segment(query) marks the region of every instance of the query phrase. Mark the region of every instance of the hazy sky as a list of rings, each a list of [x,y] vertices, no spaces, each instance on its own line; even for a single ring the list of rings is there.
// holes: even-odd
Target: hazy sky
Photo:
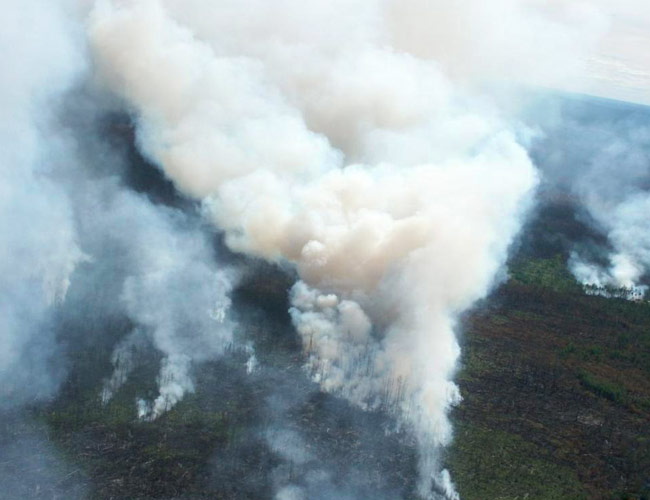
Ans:
[[[646,1],[632,0],[594,0],[595,4],[606,11],[609,25],[596,53],[587,62],[589,76],[585,91],[614,98],[650,104],[650,3]]]

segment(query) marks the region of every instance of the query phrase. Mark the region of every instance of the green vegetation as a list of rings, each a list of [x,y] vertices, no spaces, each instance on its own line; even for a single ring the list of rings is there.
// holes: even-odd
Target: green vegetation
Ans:
[[[619,383],[595,375],[585,370],[578,371],[578,377],[583,386],[597,395],[615,403],[633,408],[639,407],[650,410],[650,397],[637,396],[629,394],[627,390]]]
[[[578,373],[578,378],[585,387],[599,396],[603,397],[613,402],[625,405],[628,403],[629,399],[627,392],[623,386],[596,376],[589,372],[583,370]]]
[[[197,481],[217,446],[222,446],[231,440],[246,419],[232,420],[227,409],[234,408],[235,403],[217,411],[207,398],[211,397],[207,391],[188,395],[176,406],[154,422],[144,422],[137,419],[135,397],[139,393],[147,395],[150,383],[136,376],[123,387],[108,404],[102,405],[99,396],[99,387],[61,397],[50,405],[33,410],[37,421],[46,424],[58,448],[71,463],[77,463],[84,476],[91,478],[89,498],[123,498],[124,492],[128,492],[129,498],[174,498],[180,491],[189,491],[198,486]]]
[[[582,346],[584,345],[578,345],[573,342],[569,342],[566,346],[561,349],[559,354],[562,359],[568,359],[572,357],[575,357],[583,361],[601,361],[606,354],[602,346],[594,345]]]
[[[542,449],[536,445],[514,434],[492,429],[487,429],[470,424],[462,424],[457,427],[455,441],[451,454],[448,458],[449,466],[462,498],[466,500],[560,500],[587,500],[588,496],[571,468],[565,465],[559,464]]]
[[[522,284],[535,286],[545,288],[559,292],[581,292],[582,290],[580,286],[568,270],[565,258],[558,254],[555,257],[546,259],[519,259],[511,263],[510,268],[511,279]]]
[[[559,355],[562,360],[581,362],[613,364],[619,366],[634,367],[650,375],[650,346],[648,340],[650,336],[646,332],[650,330],[639,329],[633,332],[620,334],[609,340],[607,344],[579,343],[571,340],[559,350]]]
[[[457,436],[449,451],[448,464],[462,499],[648,500],[650,495],[647,471],[650,464],[650,304],[586,294],[566,269],[566,259],[557,254],[551,257],[518,257],[510,266],[510,280],[498,289],[484,306],[466,319],[463,332],[462,370],[456,377],[465,400],[452,416]]]
[[[564,260],[558,256],[550,258],[519,259],[511,268],[511,280],[496,291],[481,308],[464,318],[462,371],[456,376],[465,400],[452,416],[456,436],[446,461],[463,500],[641,500],[650,498],[647,472],[650,468],[650,381],[650,304],[585,295],[566,269]],[[155,422],[140,422],[136,415],[136,397],[152,400],[157,394],[156,377],[160,360],[154,354],[145,360],[105,407],[99,400],[102,378],[110,373],[109,352],[89,348],[76,358],[71,380],[54,402],[33,411],[37,421],[86,484],[90,498],[263,498],[264,481],[277,460],[262,444],[247,437],[260,421],[260,405],[269,389],[263,381],[241,383],[233,367],[241,364],[207,367],[196,376],[197,390]],[[262,304],[267,314],[251,326],[260,358],[283,368],[300,362],[299,350],[286,319],[286,303],[271,300],[277,296],[286,297],[286,282],[279,280],[239,292],[238,300],[252,307]],[[304,405],[299,418],[318,447],[319,439],[346,450],[355,450],[349,426],[336,410],[317,397]],[[407,489],[414,478],[414,458],[405,451],[410,444],[403,442],[384,453],[371,452],[395,465],[385,469],[373,462],[373,471],[392,470]],[[369,464],[374,459],[366,450],[350,456]],[[230,467],[217,481],[211,475],[217,466]],[[241,478],[258,477],[259,485]]]

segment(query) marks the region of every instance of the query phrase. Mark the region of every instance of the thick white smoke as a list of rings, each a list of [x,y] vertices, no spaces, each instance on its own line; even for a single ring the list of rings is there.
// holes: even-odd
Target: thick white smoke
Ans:
[[[647,228],[650,205],[650,194],[646,191],[629,186],[631,192],[624,194],[618,199],[600,198],[592,187],[586,197],[586,205],[593,217],[607,235],[613,249],[608,258],[610,265],[602,266],[586,261],[574,252],[570,261],[570,268],[578,281],[591,287],[593,292],[610,295],[620,288],[618,294],[631,299],[640,299],[646,294],[647,285],[641,284],[641,278],[650,270],[650,235]]]
[[[647,230],[647,215],[650,208],[650,196],[646,193],[639,193],[628,198],[604,212],[602,207],[590,206],[591,214],[598,218],[613,247],[613,251],[609,256],[609,265],[603,266],[584,260],[578,253],[573,253],[569,262],[569,267],[578,281],[587,287],[587,292],[607,296],[618,296],[634,300],[643,299],[648,286],[639,282],[650,268],[650,236]]]
[[[159,378],[160,392],[146,417],[154,418],[177,402],[192,386],[191,363],[217,358],[232,341],[232,329],[226,314],[230,304],[229,294],[236,274],[217,265],[208,235],[181,212],[154,205],[145,197],[136,195],[112,178],[120,171],[120,158],[105,158],[115,153],[104,147],[83,157],[80,145],[63,116],[67,112],[85,115],[82,119],[92,122],[102,102],[69,106],[69,93],[88,76],[87,58],[83,27],[76,16],[75,1],[32,0],[24,2],[3,2],[4,27],[0,36],[0,52],[6,67],[2,74],[0,137],[0,273],[0,315],[3,321],[0,330],[0,409],[52,396],[63,380],[67,362],[57,336],[57,315],[67,314],[66,295],[78,279],[77,287],[110,287],[113,281],[124,279],[110,301],[136,325],[136,332],[118,345],[112,359],[116,369],[101,395],[106,402],[125,381],[135,361],[130,351],[142,346],[144,336],[164,357]],[[109,269],[105,283],[90,283],[88,268]],[[101,309],[107,305],[76,304],[69,307]]]
[[[84,59],[78,43],[79,37],[60,3],[28,1],[19,3],[7,2],[2,7],[4,25],[0,37],[0,52],[4,66],[0,76],[2,117],[0,123],[0,233],[2,237],[0,248],[0,312],[2,323],[0,330],[0,406],[18,404],[35,397],[49,396],[59,383],[59,374],[50,370],[57,349],[51,318],[55,305],[64,300],[74,268],[85,257],[78,245],[70,203],[56,173],[63,162],[74,161],[74,156],[57,130],[56,110],[62,96],[84,71]],[[32,36],[26,26],[39,32],[42,38]]]
[[[386,408],[419,440],[421,495],[429,497],[433,480],[449,499],[457,497],[447,473],[438,469],[437,450],[452,438],[446,411],[461,398],[452,380],[459,352],[454,331],[457,316],[488,292],[503,265],[537,176],[514,127],[501,118],[490,102],[470,92],[476,77],[509,77],[511,72],[563,68],[545,57],[550,53],[574,54],[601,24],[589,8],[570,3],[567,18],[531,2],[502,1],[503,12],[482,2],[295,1],[120,0],[98,2],[89,20],[89,35],[102,82],[126,101],[136,117],[139,146],[185,194],[203,200],[206,214],[224,232],[230,249],[270,260],[294,263],[301,278],[291,292],[293,322],[302,338],[309,369],[324,390],[339,394],[365,409]],[[589,36],[567,30],[567,23],[589,19]],[[528,42],[509,50],[522,36]],[[532,36],[543,33],[546,44]]]

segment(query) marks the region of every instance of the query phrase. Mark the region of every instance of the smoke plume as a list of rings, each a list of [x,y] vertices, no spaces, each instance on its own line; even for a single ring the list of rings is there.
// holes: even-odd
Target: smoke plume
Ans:
[[[63,374],[54,360],[58,349],[53,328],[53,314],[57,304],[64,300],[74,268],[85,258],[77,240],[70,202],[56,175],[64,162],[74,161],[74,153],[57,130],[56,111],[62,95],[80,78],[84,68],[84,58],[78,43],[79,34],[60,5],[31,0],[20,5],[9,3],[3,10],[5,28],[0,35],[0,45],[7,70],[2,71],[0,101],[3,111],[0,123],[0,229],[3,243],[0,247],[0,310],[3,326],[0,330],[1,349],[0,358],[0,406],[12,406],[32,400],[51,396],[58,386]],[[33,37],[23,28],[29,24],[48,40],[45,44],[38,38]]]
[[[426,49],[441,44],[406,37],[405,24],[419,14],[435,23],[431,11],[421,2],[408,2],[404,9],[387,2],[229,2],[181,1],[98,2],[90,17],[89,36],[102,83],[126,101],[136,119],[138,144],[184,194],[203,201],[205,213],[224,233],[230,249],[274,262],[292,262],[301,277],[291,292],[293,322],[303,342],[308,370],[325,391],[334,393],[365,409],[383,408],[395,414],[396,422],[417,436],[420,455],[420,494],[429,496],[432,482],[451,499],[456,496],[447,473],[439,469],[437,450],[452,438],[446,411],[461,398],[452,380],[459,351],[454,332],[457,316],[488,292],[502,267],[536,181],[536,173],[519,139],[526,134],[503,119],[491,103],[448,77],[453,57],[436,62]],[[544,26],[556,44],[577,45],[559,34],[562,24],[532,13],[528,5],[512,3],[513,27],[524,30],[529,19]],[[442,8],[441,26],[449,16],[475,16],[484,11],[476,1]],[[474,54],[471,38],[452,39],[447,46]],[[529,53],[511,58],[513,66],[529,64]],[[501,51],[484,63],[502,65]],[[484,30],[489,43],[496,43],[494,30]],[[413,35],[425,32],[419,24]]]
[[[0,201],[1,262],[0,307],[2,317],[0,367],[2,407],[11,407],[53,396],[66,374],[65,350],[58,335],[60,318],[79,316],[91,307],[99,318],[103,313],[124,315],[134,324],[134,333],[119,342],[113,357],[115,372],[107,381],[101,396],[106,402],[125,381],[135,360],[129,352],[146,344],[140,340],[145,337],[164,356],[159,377],[160,393],[145,416],[155,418],[192,390],[191,363],[217,358],[232,341],[232,327],[227,316],[230,303],[229,295],[237,273],[217,264],[209,233],[191,214],[156,204],[127,188],[122,178],[124,158],[92,134],[99,116],[113,105],[98,92],[79,92],[88,73],[84,36],[75,3],[31,1],[18,6],[10,2],[3,11],[7,20],[0,41],[5,59],[14,69],[3,72],[2,106],[4,111],[0,129],[1,192]],[[109,290],[102,303],[90,303],[97,288]],[[33,38],[23,27],[32,26],[40,35]],[[80,329],[88,328],[80,320],[74,325]],[[77,91],[73,105],[69,93]]]
[[[586,286],[590,293],[638,298],[642,297],[646,288],[644,278],[650,266],[650,236],[647,230],[647,209],[650,205],[649,191],[650,167],[650,130],[648,126],[650,115],[647,108],[609,101],[567,99],[564,103],[556,99],[542,99],[542,105],[553,111],[541,114],[535,113],[538,124],[543,133],[539,146],[539,164],[549,182],[569,191],[580,200],[580,206],[585,210],[592,225],[608,238],[609,247],[600,249],[578,247],[573,250],[569,265],[577,280]]]
[[[419,454],[419,494],[425,498],[458,498],[452,479],[440,462],[440,449],[453,438],[447,411],[462,400],[453,378],[460,351],[456,338],[458,318],[502,278],[507,253],[529,207],[539,177],[526,151],[531,133],[502,110],[502,82],[547,85],[579,81],[579,61],[606,27],[600,12],[578,1],[547,7],[534,0],[465,1],[383,0],[246,0],[111,0],[55,2],[33,1],[7,5],[0,47],[13,70],[3,72],[3,118],[0,122],[0,232],[3,236],[0,294],[2,405],[17,405],[54,394],[65,373],[65,347],[59,344],[55,316],[91,336],[87,310],[92,310],[96,322],[118,318],[128,326],[110,337],[112,373],[107,373],[98,397],[107,404],[123,387],[145,353],[154,348],[160,356],[157,396],[142,395],[136,402],[139,418],[153,421],[195,389],[194,365],[221,358],[237,340],[229,299],[241,271],[222,262],[214,232],[220,232],[229,250],[295,269],[298,279],[289,292],[289,314],[304,349],[304,369],[321,390],[344,398],[352,407],[389,414],[396,429],[414,436]],[[595,220],[607,231],[614,250],[609,269],[574,267],[607,283],[636,285],[650,261],[648,238],[636,238],[649,197],[632,179],[613,193],[587,184],[578,188]],[[282,423],[285,409],[277,412],[265,442],[291,468],[296,467],[304,476],[298,485],[277,468],[277,498],[358,496],[355,488],[329,486],[331,471],[317,465],[319,453],[301,455],[304,437]],[[139,192],[129,180],[124,153],[105,143],[94,128],[102,115],[126,110],[135,123],[137,147],[178,190],[178,200],[160,199]],[[591,164],[595,176],[622,156],[642,172],[646,154],[626,143],[645,144],[646,133],[630,126],[620,145],[613,140]],[[251,377],[260,369],[250,343],[243,345]],[[39,38],[28,36],[27,25],[39,32]]]
[[[219,268],[206,235],[180,211],[153,205],[144,197],[120,190],[113,194],[110,189],[103,195],[104,201],[89,222],[94,236],[100,240],[103,247],[109,244],[112,253],[120,256],[120,265],[125,271],[119,294],[120,305],[135,326],[133,331],[116,346],[112,359],[115,371],[102,390],[102,398],[106,403],[125,381],[134,365],[138,349],[142,349],[144,334],[163,356],[159,377],[159,395],[151,405],[144,402],[139,403],[140,417],[154,419],[176,404],[186,392],[193,392],[194,386],[191,375],[191,364],[218,358],[233,341],[231,324],[227,317],[230,301],[229,294],[235,280],[234,271],[223,267]]]

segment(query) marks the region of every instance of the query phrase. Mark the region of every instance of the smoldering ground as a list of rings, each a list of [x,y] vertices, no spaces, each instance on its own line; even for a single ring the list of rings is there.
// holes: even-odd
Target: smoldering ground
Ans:
[[[236,386],[247,387],[254,399],[253,422],[225,448],[213,456],[209,484],[225,491],[234,498],[258,497],[293,498],[402,498],[415,490],[416,459],[412,440],[402,432],[396,432],[394,421],[381,412],[366,413],[344,401],[321,392],[316,384],[308,378],[295,359],[302,357],[300,341],[292,331],[286,303],[265,305],[264,296],[274,282],[282,289],[292,281],[267,268],[260,273],[267,276],[266,282],[259,282],[259,277],[246,283],[235,299],[243,316],[242,324],[246,326],[258,357],[258,368],[244,376],[245,356],[240,356],[239,369],[243,378]]]
[[[539,97],[529,111],[529,118],[538,128],[539,135],[531,152],[542,173],[546,189],[565,196],[574,203],[576,218],[591,228],[593,234],[589,237],[588,230],[578,234],[565,253],[569,266],[579,282],[597,287],[623,288],[642,293],[645,287],[648,264],[648,242],[645,205],[650,185],[650,142],[649,138],[650,112],[646,106],[578,96],[547,95]]]
[[[28,497],[47,497],[53,491],[82,497],[107,494],[119,487],[165,497],[183,497],[183,488],[207,496],[226,491],[230,498],[268,498],[291,491],[314,498],[364,498],[368,496],[395,498],[414,489],[415,457],[410,438],[395,431],[395,422],[380,413],[367,414],[331,396],[324,396],[301,368],[301,345],[289,322],[287,297],[293,273],[242,259],[225,249],[220,237],[203,223],[197,206],[169,191],[169,182],[135,150],[129,116],[116,112],[109,99],[103,107],[78,110],[80,101],[97,99],[93,89],[75,88],[75,102],[64,103],[66,135],[76,138],[74,151],[77,164],[85,168],[66,184],[71,205],[77,208],[77,236],[87,258],[76,266],[64,301],[52,313],[51,346],[35,345],[34,352],[54,357],[52,365],[61,378],[58,394],[30,399],[31,404],[13,417],[4,416],[3,436],[12,452],[8,459],[7,484],[19,484]],[[150,462],[138,444],[158,435],[146,431],[146,423],[138,423],[136,400],[154,401],[159,395],[159,371],[166,355],[152,334],[130,312],[124,293],[125,284],[159,257],[144,253],[145,267],[136,262],[147,249],[132,233],[135,224],[142,224],[137,232],[151,245],[158,237],[183,236],[183,243],[164,242],[155,248],[175,249],[174,259],[192,268],[181,256],[187,242],[199,242],[189,255],[208,267],[200,276],[209,275],[210,263],[219,261],[221,268],[248,270],[235,273],[244,282],[237,286],[231,320],[239,325],[231,340],[218,344],[213,336],[208,347],[192,343],[201,339],[193,333],[188,345],[181,336],[162,341],[173,351],[178,342],[197,355],[181,379],[209,412],[202,428],[164,431],[174,440],[185,441],[187,446],[207,446],[204,465],[180,462],[201,471],[198,477],[191,475],[186,483],[154,487],[155,475],[177,465],[159,464],[163,469],[138,469],[143,475],[130,481],[133,464]],[[221,419],[230,414],[238,421],[230,424],[238,434],[224,450],[210,440],[210,418]],[[76,457],[63,459],[55,447],[63,441],[69,451],[98,459],[106,452],[114,458],[115,470],[103,464],[104,471],[78,466]],[[124,436],[104,435],[94,416],[102,414],[115,420],[116,408],[125,413]],[[170,300],[195,305],[196,291],[186,289],[180,280],[163,289]],[[42,428],[33,423],[44,418],[57,437],[52,444],[44,440]],[[17,467],[32,460],[33,480],[25,483]],[[253,351],[260,366],[250,374],[247,365]],[[222,361],[205,361],[219,357],[218,353],[227,354]],[[154,307],[167,310],[169,306],[154,302]],[[360,463],[351,470],[343,464]],[[115,353],[128,352],[128,360]]]

